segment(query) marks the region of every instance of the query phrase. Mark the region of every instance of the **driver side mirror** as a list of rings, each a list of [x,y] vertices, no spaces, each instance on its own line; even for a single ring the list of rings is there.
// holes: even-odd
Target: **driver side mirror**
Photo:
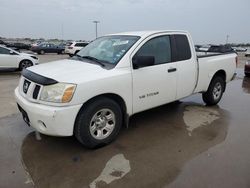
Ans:
[[[151,66],[155,64],[155,60],[154,56],[136,56],[132,58],[133,67],[134,69],[138,69],[142,67],[144,67]]]

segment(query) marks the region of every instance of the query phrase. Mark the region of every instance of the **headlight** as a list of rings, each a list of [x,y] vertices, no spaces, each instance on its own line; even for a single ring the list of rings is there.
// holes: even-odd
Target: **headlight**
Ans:
[[[76,87],[77,86],[73,84],[59,83],[57,84],[46,86],[43,87],[40,97],[40,100],[48,102],[61,103],[65,103],[70,102],[73,96]]]

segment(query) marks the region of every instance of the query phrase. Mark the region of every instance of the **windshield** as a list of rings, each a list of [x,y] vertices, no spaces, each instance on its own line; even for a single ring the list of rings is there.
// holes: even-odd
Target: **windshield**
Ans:
[[[136,36],[122,36],[118,35],[116,36],[107,36],[99,38],[92,42],[80,51],[77,55],[83,57],[92,57],[101,61],[116,65],[119,61],[132,46],[140,37]]]

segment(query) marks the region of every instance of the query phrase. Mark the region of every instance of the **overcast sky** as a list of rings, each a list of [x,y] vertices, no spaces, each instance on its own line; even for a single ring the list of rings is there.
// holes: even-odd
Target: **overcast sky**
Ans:
[[[99,36],[111,33],[122,32],[124,31],[169,29],[188,30],[192,35],[196,44],[201,43],[225,43],[226,39],[226,35],[230,35],[229,42],[250,42],[250,0],[0,0],[0,36],[5,37],[57,38],[72,39],[80,39],[91,40],[95,38],[95,28],[92,20],[99,20],[100,24],[98,26]]]

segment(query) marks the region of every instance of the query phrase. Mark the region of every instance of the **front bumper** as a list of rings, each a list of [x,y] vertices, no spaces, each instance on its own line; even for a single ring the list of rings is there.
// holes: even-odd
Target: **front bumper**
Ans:
[[[39,59],[33,59],[33,63],[34,65],[38,65],[39,63]]]
[[[18,88],[16,88],[15,91],[15,95],[17,103],[20,106],[22,110],[26,112],[28,117],[29,123],[31,126],[39,132],[43,134],[55,136],[72,136],[73,134],[74,125],[76,117],[82,105],[78,105],[63,107],[59,107],[49,106],[41,104],[33,103],[29,101],[19,94]]]

